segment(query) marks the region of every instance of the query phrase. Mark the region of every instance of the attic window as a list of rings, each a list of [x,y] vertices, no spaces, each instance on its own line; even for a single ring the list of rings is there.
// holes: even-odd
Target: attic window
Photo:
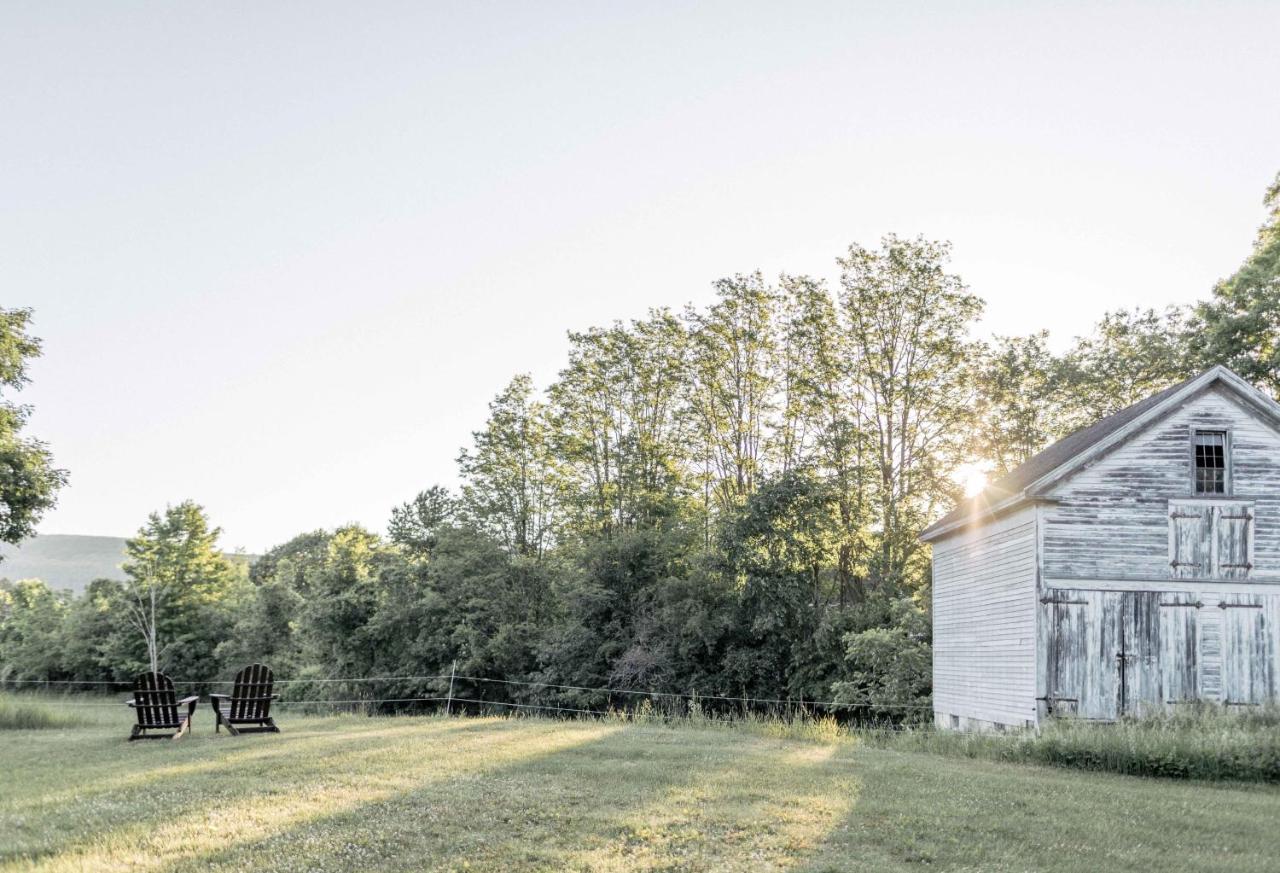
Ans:
[[[1225,494],[1227,489],[1227,436],[1225,431],[1204,431],[1196,430],[1193,436],[1194,466],[1194,494]]]

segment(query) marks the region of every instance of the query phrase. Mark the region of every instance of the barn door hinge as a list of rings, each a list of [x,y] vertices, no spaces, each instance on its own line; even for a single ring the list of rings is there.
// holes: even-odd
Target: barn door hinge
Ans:
[[[1252,569],[1253,565],[1252,563],[1236,564],[1228,564],[1224,563],[1219,566],[1224,569]]]
[[[1231,603],[1219,602],[1219,609],[1240,608],[1244,608],[1263,609],[1263,604],[1255,604]]]
[[[1204,513],[1183,513],[1175,511],[1168,516],[1172,519],[1204,519]]]
[[[1160,607],[1192,607],[1199,609],[1205,605],[1200,601],[1175,601],[1173,602],[1161,602]]]
[[[1089,601],[1085,600],[1061,600],[1046,596],[1039,601],[1043,604],[1066,605],[1088,605]]]
[[[1243,520],[1250,523],[1254,518],[1253,514],[1246,513],[1242,515],[1236,515],[1222,514],[1220,517],[1224,519],[1239,520]]]

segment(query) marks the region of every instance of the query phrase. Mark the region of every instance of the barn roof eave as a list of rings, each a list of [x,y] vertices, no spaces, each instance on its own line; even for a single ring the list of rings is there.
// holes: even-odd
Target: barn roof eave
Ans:
[[[1008,512],[1031,500],[1043,499],[1048,491],[1063,479],[1139,431],[1191,397],[1219,382],[1232,389],[1235,394],[1280,429],[1280,405],[1227,367],[1218,364],[1196,376],[1145,399],[1051,445],[971,500],[960,505],[922,532],[919,538],[922,542],[931,543],[968,526]],[[1036,476],[1019,475],[1035,470]],[[1012,489],[1007,486],[1014,481],[1019,487]],[[1047,459],[1060,461],[1052,464],[1043,463]]]

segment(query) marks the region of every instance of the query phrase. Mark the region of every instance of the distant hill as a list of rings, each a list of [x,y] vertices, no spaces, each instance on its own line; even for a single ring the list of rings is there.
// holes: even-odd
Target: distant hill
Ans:
[[[50,534],[36,536],[16,546],[0,543],[0,578],[14,580],[33,578],[41,579],[52,589],[69,589],[79,594],[92,580],[100,578],[126,579],[120,567],[125,559],[125,538],[119,537]],[[227,555],[238,562],[252,560],[253,555]]]

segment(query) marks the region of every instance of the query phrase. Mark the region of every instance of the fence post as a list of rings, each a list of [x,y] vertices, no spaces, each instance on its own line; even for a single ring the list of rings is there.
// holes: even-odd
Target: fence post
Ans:
[[[456,669],[456,658],[452,663],[448,695],[446,705],[446,716],[451,715],[451,707]]]

